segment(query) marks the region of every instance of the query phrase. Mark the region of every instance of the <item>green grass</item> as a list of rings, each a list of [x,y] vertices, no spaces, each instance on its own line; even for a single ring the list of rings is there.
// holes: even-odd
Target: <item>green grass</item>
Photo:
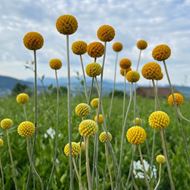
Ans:
[[[47,97],[43,96],[39,97],[39,126],[36,147],[36,156],[35,163],[37,170],[42,178],[46,187],[49,177],[51,169],[53,157],[53,140],[48,134],[45,138],[46,131],[50,128],[55,128],[56,108],[56,97],[52,95]],[[161,109],[169,114],[171,121],[170,125],[166,130],[166,135],[168,151],[174,180],[177,190],[181,189],[188,190],[190,181],[190,167],[187,163],[184,151],[184,143],[179,126],[177,125],[174,108],[168,106],[166,100],[162,99],[161,102]],[[17,104],[14,97],[7,97],[5,98],[0,98],[0,120],[4,118],[10,118],[14,121],[14,125],[10,131],[10,137],[12,150],[17,172],[17,178],[19,189],[24,190],[27,178],[29,165],[26,149],[26,140],[18,135],[16,129],[19,123],[25,120],[24,117],[22,106]],[[56,166],[55,174],[52,181],[52,190],[61,189],[69,189],[69,159],[65,156],[63,151],[64,147],[68,142],[67,127],[67,106],[66,97],[62,95],[61,99],[60,110],[58,158]],[[147,146],[146,143],[142,145],[142,150],[144,158],[149,162],[148,149],[151,150],[153,130],[149,126],[147,121],[150,113],[154,111],[154,100],[138,97],[137,100],[139,115],[143,120],[143,126],[148,133]],[[112,116],[109,122],[108,129],[111,132],[113,139],[111,143],[114,149],[116,156],[119,157],[119,149],[122,123],[122,98],[115,98],[113,104],[113,109]],[[4,140],[5,145],[0,150],[0,155],[2,159],[3,168],[5,176],[5,190],[14,189],[14,187],[11,175],[11,168],[9,158],[7,143],[2,129],[0,129],[0,135]],[[99,153],[98,166],[100,177],[99,182],[101,190],[104,184],[106,189],[110,189],[109,177],[106,176],[105,184],[103,182],[103,177],[105,173],[105,162],[104,145],[99,142]],[[84,101],[84,97],[77,96],[72,98],[72,120],[73,132],[72,139],[77,142],[80,141],[80,136],[78,132],[78,126],[81,120],[74,114],[74,109],[77,104]],[[122,166],[122,175],[121,182],[125,184],[128,174],[131,157],[131,146],[125,139],[124,146],[124,154]],[[166,166],[164,164],[163,168],[161,182],[159,189],[166,190],[170,189]],[[28,120],[33,121],[34,111],[32,98],[26,107]],[[189,109],[190,103],[187,99],[185,103],[181,108],[182,113],[187,117],[189,116]],[[162,153],[159,131],[156,134],[156,154]],[[83,183],[86,182],[85,167],[85,156],[83,152],[82,157],[82,177]],[[182,125],[186,133],[188,142],[189,144],[190,124],[182,121]],[[104,97],[103,102],[105,113],[108,113],[110,98]],[[131,108],[127,124],[127,128],[132,127],[133,115],[133,110]],[[136,183],[140,189],[146,189],[144,180],[136,179]],[[93,143],[93,136],[90,139],[90,159],[92,165]],[[77,181],[75,179],[75,189],[78,189]],[[95,110],[93,110],[91,116],[92,119],[95,114]],[[103,130],[102,126],[99,126],[99,133]],[[135,160],[139,160],[138,154],[135,155]],[[154,160],[155,167],[159,167],[158,166]],[[39,184],[37,184],[36,189],[39,189]]]

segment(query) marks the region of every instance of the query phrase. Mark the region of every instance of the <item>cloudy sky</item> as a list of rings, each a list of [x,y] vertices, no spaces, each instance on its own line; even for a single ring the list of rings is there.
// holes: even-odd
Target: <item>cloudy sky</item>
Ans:
[[[48,62],[51,58],[61,58],[63,62],[63,67],[58,76],[66,77],[66,64],[65,41],[65,37],[57,32],[55,25],[56,20],[60,15],[67,14],[72,14],[76,16],[79,24],[79,28],[75,34],[71,36],[71,42],[79,39],[84,40],[88,43],[97,40],[96,32],[99,26],[103,24],[108,24],[113,26],[116,30],[116,35],[114,41],[121,41],[124,46],[123,52],[119,54],[120,58],[127,57],[131,59],[135,68],[139,52],[135,45],[138,39],[144,39],[148,41],[149,46],[143,53],[141,65],[147,62],[152,61],[151,52],[154,46],[161,43],[166,43],[172,48],[172,56],[167,62],[168,67],[173,83],[178,84],[189,85],[190,79],[189,75],[190,71],[189,55],[190,49],[190,0],[159,0],[155,1],[145,0],[138,0],[134,1],[130,0],[40,0],[36,1],[32,0],[0,0],[0,75],[4,75],[24,79],[32,77],[33,73],[24,68],[25,63],[32,60],[32,52],[26,49],[23,45],[22,40],[25,33],[29,31],[38,31],[44,36],[45,42],[44,47],[38,51],[38,71],[40,76],[44,74],[48,77],[54,77],[53,71],[49,69]],[[106,60],[105,73],[105,78],[112,80],[115,56],[111,49],[112,41],[108,46],[108,55]],[[79,58],[71,53],[72,73],[73,77],[77,71],[81,72]],[[86,54],[84,60],[85,64],[92,61]],[[118,75],[118,82],[123,79]],[[165,78],[161,84],[166,84]],[[147,83],[144,79],[141,83]],[[100,64],[103,61],[99,59]]]

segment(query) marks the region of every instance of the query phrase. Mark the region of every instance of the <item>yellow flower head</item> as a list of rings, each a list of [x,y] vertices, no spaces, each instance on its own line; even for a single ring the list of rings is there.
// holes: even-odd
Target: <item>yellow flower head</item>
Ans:
[[[163,73],[161,71],[155,80],[162,80],[163,78]]]
[[[78,104],[75,108],[75,112],[77,116],[81,117],[85,117],[89,115],[91,110],[89,105],[85,103],[82,103]]]
[[[127,69],[124,69],[120,68],[120,73],[122,76],[126,76],[127,73],[132,70],[131,67]]]
[[[105,132],[101,132],[99,136],[99,138],[100,142],[104,143],[109,141],[109,143],[112,139],[112,137],[111,133],[107,132],[103,131]]]
[[[97,114],[94,118],[94,119],[98,124],[102,124],[104,121],[103,115],[101,114],[99,114],[98,121],[97,120]]]
[[[93,42],[89,44],[88,44],[87,48],[87,52],[90,57],[96,58],[101,57],[104,53],[104,45],[100,42]]]
[[[88,137],[93,135],[98,131],[98,127],[95,121],[88,119],[87,120],[83,120],[79,125],[79,132],[81,136]]]
[[[120,68],[123,69],[129,69],[131,67],[131,63],[132,64],[130,59],[126,58],[123,58],[121,59],[119,65],[120,63]]]
[[[142,124],[142,119],[141,119],[137,117],[137,119],[136,117],[133,121],[133,124],[136,126],[141,126]]]
[[[142,73],[143,77],[149,80],[156,80],[160,77],[161,69],[160,65],[155,62],[151,62],[147,63],[143,66],[142,71]]]
[[[24,104],[28,102],[29,101],[29,97],[28,94],[24,93],[21,93],[17,95],[16,99],[17,103],[22,104]]]
[[[168,127],[169,123],[170,123],[170,119],[167,113],[166,113],[162,111],[156,111],[152,113],[151,114],[149,117],[149,124],[152,128],[159,129]]]
[[[43,44],[44,44],[44,40],[42,35],[40,33],[36,32],[29,32],[26,34],[25,35],[23,39],[23,42],[26,48],[30,50],[37,50],[41,48],[42,48]]]
[[[136,44],[138,49],[142,50],[146,49],[148,45],[146,41],[144,40],[140,40],[136,42],[138,43]]]
[[[101,26],[100,26],[97,32],[97,35],[100,40],[104,42],[110,42],[115,36],[115,31],[113,27],[109,25],[103,25]]]
[[[114,44],[113,42],[112,49],[116,52],[120,52],[123,48],[123,46],[121,42],[115,42]]]
[[[157,155],[156,158],[157,163],[161,164],[165,163],[166,159],[165,160],[165,156],[160,154],[161,155]]]
[[[1,148],[4,144],[3,138],[2,140],[0,137],[0,146]]]
[[[169,46],[165,44],[161,44],[157,46],[153,49],[152,53],[152,57],[156,60],[159,61],[163,61],[169,58],[171,54],[171,50]]]
[[[137,145],[144,143],[144,140],[145,142],[147,136],[146,132],[142,127],[138,126],[132,126],[134,127],[129,128],[126,134],[127,139],[129,143]]]
[[[175,93],[172,95],[171,93],[168,97],[168,104],[170,105],[174,105],[175,104],[179,106],[179,105],[183,104],[184,100],[184,98],[182,94],[180,93]],[[174,94],[174,98],[173,100],[173,96]]]
[[[87,43],[83,41],[75,41],[72,45],[72,50],[74,54],[79,55],[85,54],[87,51]]]
[[[85,143],[83,141],[81,142],[76,143],[80,146],[81,151],[85,151]]]
[[[98,109],[99,99],[100,98],[93,98],[90,103],[91,107],[96,109],[97,107]]]
[[[76,32],[76,31],[78,27],[78,23],[76,19],[73,15],[63,15],[59,17],[56,22],[56,27],[59,33],[60,32],[62,34],[66,35],[70,35]]]
[[[6,118],[2,120],[1,121],[1,128],[4,129],[8,129],[13,126],[13,121],[11,119],[7,118]]]
[[[35,127],[33,123],[29,121],[25,121],[21,123],[20,123],[17,129],[18,134],[23,137],[31,137],[35,132]]]
[[[138,72],[136,71],[129,71],[128,73],[127,71],[126,78],[128,81],[129,82],[137,82],[140,78],[140,76]]]
[[[86,74],[90,77],[95,77],[101,74],[102,70],[102,68],[100,64],[96,63],[91,63],[87,65],[86,68]]]
[[[75,142],[71,142],[71,145],[72,149],[71,150],[72,156],[76,156],[80,154],[80,148],[81,150],[80,146],[81,145]],[[70,155],[70,144],[69,143],[65,145],[64,150],[65,155],[68,156]]]
[[[51,69],[58,70],[62,67],[62,63],[60,59],[54,58],[53,60],[52,58],[49,62],[49,65]]]

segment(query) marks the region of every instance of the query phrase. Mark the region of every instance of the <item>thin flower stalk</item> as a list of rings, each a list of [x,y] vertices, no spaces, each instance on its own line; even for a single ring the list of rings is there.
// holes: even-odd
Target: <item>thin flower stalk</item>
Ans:
[[[2,165],[1,156],[0,154],[0,164],[1,178],[2,190],[5,190],[4,179],[4,174]]]
[[[160,184],[161,178],[162,164],[159,164],[159,169],[158,180],[156,185],[154,189],[154,190],[158,190],[158,188]]]

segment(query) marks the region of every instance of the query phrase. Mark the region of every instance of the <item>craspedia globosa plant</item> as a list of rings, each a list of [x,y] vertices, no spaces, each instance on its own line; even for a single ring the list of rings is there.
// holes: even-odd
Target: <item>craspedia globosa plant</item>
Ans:
[[[76,156],[80,154],[80,152],[81,148],[79,143],[73,142],[71,143],[72,149],[71,154],[72,152],[72,156]],[[64,148],[64,152],[66,156],[69,156],[70,152],[70,148],[69,144],[70,143],[66,144]]]
[[[102,124],[104,122],[104,118],[102,114],[99,114],[99,116],[96,115],[94,118],[94,119],[98,124]]]
[[[112,47],[113,51],[118,52],[122,51],[123,47],[122,43],[120,42],[116,42],[114,43],[113,43]]]
[[[110,132],[104,132],[106,131],[102,132],[101,132],[99,136],[99,138],[100,142],[104,143],[109,141],[109,143],[112,139],[112,136]]]
[[[158,45],[154,48],[152,52],[152,56],[155,60],[160,61],[164,61],[169,58],[171,54],[171,50],[169,46],[165,44],[161,44],[159,45]]]
[[[73,42],[72,46],[72,50],[74,54],[78,55],[82,55],[86,53],[87,51],[87,43],[83,41],[76,41],[74,42]]]
[[[128,73],[127,71],[126,78],[128,81],[129,82],[133,83],[139,81],[140,77],[139,73],[136,71],[129,71]]]
[[[36,50],[41,49],[44,43],[44,41],[43,37],[40,33],[36,32],[29,32],[27,33],[26,33],[23,39],[23,42],[26,48],[30,50]]]
[[[90,103],[91,107],[97,109],[98,107],[99,102],[99,98],[93,98]]]
[[[18,104],[26,104],[29,100],[29,95],[25,93],[21,93],[17,95],[16,100]]]
[[[96,63],[91,63],[87,65],[86,68],[86,74],[90,77],[95,77],[100,75],[102,71],[102,68],[100,64]]]
[[[89,105],[85,103],[82,103],[78,104],[75,108],[75,112],[77,116],[81,117],[85,117],[89,115],[91,110]]]
[[[130,68],[132,64],[130,59],[126,58],[122,58],[119,63],[120,64],[120,68],[125,70]]]
[[[138,49],[143,50],[147,48],[148,44],[145,40],[138,40],[136,44],[136,45]]]
[[[129,143],[137,145],[142,144],[145,142],[147,136],[146,132],[142,127],[138,126],[134,126],[130,128],[129,128],[126,134],[127,139]]]
[[[87,48],[87,52],[90,57],[95,58],[101,57],[104,53],[104,49],[105,49],[103,44],[100,42],[93,42],[89,44],[88,44]]]
[[[166,162],[166,159],[164,155],[160,154],[156,156],[156,162],[160,164],[162,164]]]
[[[115,31],[113,27],[109,25],[104,25],[100,26],[97,32],[97,35],[100,40],[104,42],[109,42],[113,40],[115,36]]]
[[[23,137],[29,137],[33,136],[33,135],[35,132],[35,127],[33,123],[29,121],[25,121],[21,123],[20,123],[17,129],[18,134]]]
[[[0,146],[1,148],[4,144],[4,142],[2,138],[0,138]]]
[[[70,35],[76,32],[76,31],[78,27],[78,23],[76,18],[72,15],[63,15],[59,17],[56,22],[56,27],[58,31],[59,32],[64,35]]]
[[[55,59],[51,59],[49,62],[49,65],[51,69],[55,70],[59,70],[62,66],[62,61],[60,59],[56,58],[53,58]]]
[[[0,124],[2,129],[6,129],[4,130],[11,128],[13,125],[13,121],[11,119],[7,118],[4,119],[0,121],[2,122]]]
[[[86,137],[92,136],[92,135],[96,134],[97,130],[98,132],[98,127],[95,121],[94,121],[90,119],[86,119],[88,120],[83,120],[79,125],[79,132],[81,136]]]
[[[180,93],[175,93],[172,95],[171,93],[168,97],[168,104],[171,105],[175,105],[176,104],[178,106],[183,104],[184,100],[184,96]],[[174,99],[173,97],[174,94]]]
[[[170,119],[167,113],[166,113],[162,111],[156,111],[152,113],[151,113],[148,120],[149,122],[150,127],[157,129],[160,129],[168,127],[169,123],[170,123]]]
[[[120,74],[123,76],[125,76],[128,72],[132,70],[131,68],[126,69],[122,69],[121,67],[120,72]]]

